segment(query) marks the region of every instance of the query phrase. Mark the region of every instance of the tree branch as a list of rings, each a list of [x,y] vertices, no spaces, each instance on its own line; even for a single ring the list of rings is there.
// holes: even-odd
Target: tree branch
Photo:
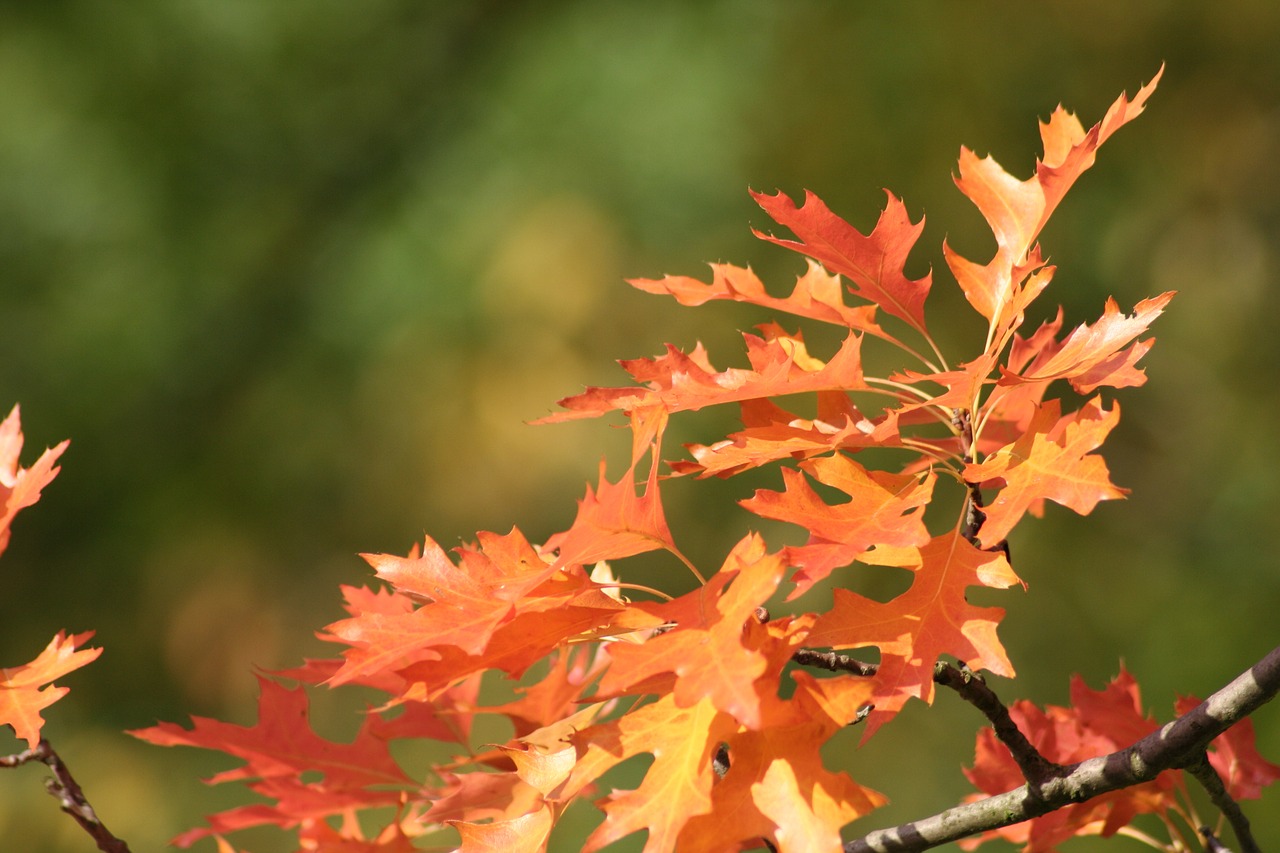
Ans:
[[[1211,741],[1274,697],[1280,689],[1280,646],[1250,668],[1189,712],[1123,750],[1061,768],[1049,778],[983,800],[951,808],[933,816],[876,831],[846,844],[844,853],[888,853],[892,851],[921,851],[979,833],[1018,823],[1109,792],[1151,781],[1164,770],[1189,768],[1200,759]]]
[[[59,801],[62,810],[73,817],[97,843],[98,849],[104,853],[130,853],[128,845],[109,831],[98,817],[66,765],[47,740],[42,738],[36,747],[14,754],[0,757],[0,767],[13,767],[34,761],[43,763],[51,769],[54,775],[45,781],[45,789]]]
[[[1242,853],[1261,853],[1252,832],[1249,822],[1235,799],[1231,797],[1217,772],[1209,762],[1207,754],[1202,753],[1196,760],[1186,766],[1186,770],[1198,781],[1208,794],[1212,803],[1217,807],[1230,823],[1239,843]],[[1209,831],[1206,835],[1206,844],[1211,850],[1214,843],[1221,849],[1226,850]],[[1202,828],[1202,835],[1208,828]]]

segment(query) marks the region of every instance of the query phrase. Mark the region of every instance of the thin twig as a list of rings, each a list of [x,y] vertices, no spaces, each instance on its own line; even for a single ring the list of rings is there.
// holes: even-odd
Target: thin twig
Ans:
[[[1035,748],[1021,731],[1011,717],[1007,708],[980,676],[963,664],[959,667],[940,661],[935,666],[933,682],[950,688],[987,717],[1000,741],[1008,748],[1024,777],[1032,786],[1033,791],[1037,786],[1062,773],[1062,766],[1048,760]]]
[[[1241,849],[1242,853],[1261,853],[1257,843],[1253,836],[1249,822],[1238,803],[1227,791],[1220,776],[1208,761],[1208,756],[1202,753],[1192,762],[1186,766],[1185,770],[1198,781],[1208,794],[1212,803],[1216,806],[1231,825]],[[1211,834],[1206,836],[1206,844],[1212,849],[1212,845],[1216,843],[1221,849],[1226,850]]]
[[[31,762],[39,762],[48,766],[54,775],[45,781],[45,789],[59,801],[62,810],[73,817],[97,843],[98,849],[104,853],[130,853],[128,845],[109,831],[97,816],[69,769],[47,739],[41,739],[37,746],[15,754],[0,757],[0,767],[14,767]]]

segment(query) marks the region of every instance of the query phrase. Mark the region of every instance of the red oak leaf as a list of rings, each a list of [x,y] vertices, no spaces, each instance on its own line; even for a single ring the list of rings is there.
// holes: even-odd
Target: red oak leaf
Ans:
[[[784,549],[787,561],[800,568],[793,579],[797,587],[788,598],[794,599],[839,567],[848,565],[874,545],[902,547],[919,546],[929,541],[929,534],[923,523],[921,508],[930,501],[935,475],[901,475],[868,470],[842,453],[803,461],[799,466],[816,480],[849,495],[848,503],[829,505],[809,486],[801,472],[783,468],[784,492],[757,490],[754,496],[739,503],[759,516],[801,525],[811,532],[806,545]]]
[[[631,412],[658,407],[670,413],[787,394],[834,390],[851,390],[867,388],[862,371],[861,336],[851,331],[835,354],[827,363],[809,354],[801,334],[788,334],[774,324],[760,326],[761,336],[744,334],[751,369],[735,368],[716,372],[700,343],[688,354],[669,344],[665,355],[656,358],[625,360],[622,365],[643,387],[604,388],[591,387],[581,394],[558,401],[568,411],[553,414],[536,421],[541,424],[602,415],[611,411]]]
[[[1005,370],[1000,382],[1006,384],[1028,381],[1039,382],[1062,378],[1069,380],[1079,393],[1087,393],[1101,385],[1120,387],[1139,385],[1145,382],[1145,376],[1134,368],[1134,364],[1150,347],[1151,341],[1136,343],[1122,351],[1159,316],[1175,293],[1167,292],[1156,297],[1139,301],[1132,315],[1122,314],[1114,300],[1107,298],[1103,315],[1095,324],[1076,327],[1062,342],[1048,341],[1020,376]]]
[[[17,737],[26,741],[31,749],[35,749],[40,740],[40,733],[44,722],[41,712],[68,693],[70,688],[52,686],[52,681],[95,660],[101,654],[102,648],[76,649],[92,637],[94,632],[85,632],[68,637],[61,630],[34,660],[26,664],[0,669],[0,725],[10,725]]]
[[[1096,150],[1115,130],[1139,115],[1159,79],[1160,73],[1130,101],[1124,94],[1110,108],[1103,120],[1086,133],[1076,117],[1059,107],[1048,122],[1040,125],[1045,156],[1036,163],[1036,174],[1022,182],[1011,176],[991,157],[979,159],[970,149],[962,148],[956,185],[980,210],[997,239],[997,254],[985,267],[962,258],[944,244],[944,255],[970,303],[992,323],[993,330],[1004,330],[1015,324],[1023,308],[1046,283],[1034,279],[1022,285],[1027,275],[1041,263],[1034,244],[1046,222],[1074,181],[1093,164]],[[1019,290],[1035,289],[1030,298]]]
[[[871,233],[865,236],[834,213],[812,192],[806,191],[804,204],[798,208],[788,196],[780,192],[772,196],[752,191],[752,197],[775,221],[791,230],[800,240],[785,240],[755,231],[756,236],[802,253],[820,262],[830,271],[849,278],[851,292],[877,305],[886,312],[903,320],[922,333],[925,329],[923,306],[931,285],[931,275],[913,280],[906,277],[904,268],[908,255],[922,232],[924,220],[912,224],[901,200],[887,192],[888,201]]]
[[[760,837],[768,838],[781,853],[837,853],[842,849],[840,828],[887,802],[883,796],[854,782],[847,774],[829,772],[822,764],[821,747],[839,727],[829,720],[787,725],[773,725],[759,731],[742,731],[727,737],[729,770],[712,791],[712,812],[693,817],[682,830],[676,850],[705,850],[758,849],[759,845],[744,844]],[[744,842],[742,847],[731,847],[731,842]]]
[[[767,554],[763,539],[751,533],[736,545],[717,575],[717,582],[700,588],[670,604],[637,606],[674,623],[672,628],[637,645],[617,644],[610,650],[613,662],[602,679],[596,697],[610,697],[630,692],[633,687],[663,673],[676,674],[673,696],[677,707],[689,707],[706,698],[719,710],[732,715],[740,724],[753,729],[762,727],[762,702],[776,696],[776,681],[791,650],[786,639],[768,633],[754,613],[775,591],[787,566],[778,554]],[[726,592],[724,579],[731,579]],[[775,653],[781,644],[784,653]]]
[[[1084,515],[1092,511],[1099,501],[1125,497],[1127,491],[1112,484],[1105,460],[1091,452],[1100,446],[1119,419],[1118,403],[1109,411],[1102,409],[1100,399],[1094,398],[1077,412],[1061,416],[1059,400],[1051,400],[1038,408],[1026,432],[1015,441],[987,456],[983,463],[967,465],[963,474],[967,482],[1002,485],[996,496],[984,509],[986,517],[978,533],[982,543],[994,544],[1003,541],[1025,512],[1040,515],[1044,499],[1048,499]]]
[[[816,394],[818,413],[814,419],[801,419],[767,399],[745,401],[740,406],[743,429],[712,445],[686,445],[694,460],[680,460],[668,463],[675,474],[728,477],[749,469],[784,459],[802,459],[839,450],[855,451],[869,447],[897,447],[901,445],[897,413],[889,412],[873,419],[861,414],[844,391],[823,391]]]
[[[128,733],[158,746],[192,746],[221,751],[245,760],[243,767],[218,773],[208,783],[257,779],[249,787],[277,801],[277,805],[244,806],[210,818],[210,826],[186,832],[173,842],[185,847],[202,837],[266,823],[289,827],[306,817],[326,816],[356,807],[394,804],[400,799],[398,788],[411,783],[389,752],[387,742],[373,734],[374,720],[367,718],[352,744],[340,744],[318,737],[309,724],[309,702],[303,687],[290,689],[260,675],[259,720],[254,726],[247,727],[194,716],[191,730],[168,722]],[[321,782],[303,781],[305,774],[322,773]]]
[[[923,549],[886,549],[870,552],[863,560],[911,569],[915,575],[910,589],[886,603],[875,602],[844,589],[836,589],[833,608],[818,618],[805,642],[816,647],[857,648],[875,645],[881,649],[881,664],[876,677],[875,708],[867,722],[867,738],[912,696],[931,702],[934,693],[933,666],[942,654],[964,660],[970,667],[1010,677],[1015,673],[995,630],[1005,610],[971,605],[965,595],[969,587],[1007,588],[1021,582],[1002,553],[978,550],[956,531],[934,537]]]
[[[1090,690],[1079,676],[1073,677],[1071,688],[1072,707],[1047,706],[1043,711],[1030,702],[1019,701],[1010,708],[1010,716],[1031,743],[1047,760],[1061,764],[1071,764],[1124,748],[1159,728],[1154,720],[1143,714],[1137,684],[1129,673],[1124,670],[1101,691]],[[996,837],[1024,845],[1023,853],[1050,853],[1068,839],[1081,835],[1111,836],[1139,814],[1156,813],[1180,807],[1173,793],[1180,774],[1170,770],[1148,783],[1116,791],[1078,803],[1016,825],[993,830],[959,843],[966,851]],[[1014,789],[1026,782],[1007,748],[997,739],[990,728],[979,732],[973,768],[964,770],[967,777],[983,794],[969,796],[968,801]]]
[[[483,824],[465,821],[447,821],[458,830],[462,838],[462,845],[454,853],[537,853],[545,849],[554,821],[550,809],[543,808],[520,817]]]
[[[662,280],[633,279],[628,282],[642,291],[657,294],[670,294],[682,305],[696,306],[712,300],[725,299],[744,302],[883,336],[885,332],[875,323],[876,305],[846,306],[840,277],[829,273],[811,258],[806,273],[798,278],[792,294],[784,299],[770,296],[757,276],[749,269],[726,264],[710,264],[714,279],[708,284],[686,276],[665,276]]]
[[[17,512],[37,502],[43,489],[61,470],[53,465],[69,445],[65,440],[52,448],[45,450],[30,468],[20,468],[19,458],[25,439],[21,431],[19,406],[15,405],[8,416],[0,424],[0,554],[6,549],[10,536],[10,526]]]
[[[580,500],[576,518],[568,530],[548,538],[545,548],[558,553],[555,565],[591,565],[600,561],[618,559],[664,548],[674,553],[678,553],[665,517],[658,484],[658,465],[655,457],[641,495],[636,494],[634,463],[616,484],[606,480],[605,463],[601,461],[599,487],[594,491],[588,486],[586,497]]]
[[[708,699],[687,708],[678,707],[671,696],[663,696],[653,703],[636,708],[619,719],[584,729],[572,736],[579,758],[565,790],[572,792],[624,759],[647,753],[655,757],[638,789],[614,792],[599,802],[607,817],[585,841],[583,853],[590,853],[643,828],[649,830],[643,853],[674,850],[679,834],[690,817],[710,811],[712,783],[716,777],[711,764],[714,752],[737,727],[731,716],[717,710]]]

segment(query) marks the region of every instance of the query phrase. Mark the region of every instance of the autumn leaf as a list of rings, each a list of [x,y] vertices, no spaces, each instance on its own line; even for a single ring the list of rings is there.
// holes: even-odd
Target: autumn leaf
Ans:
[[[1051,762],[1068,765],[1125,748],[1158,728],[1156,722],[1143,712],[1137,683],[1125,669],[1101,691],[1090,690],[1078,675],[1071,680],[1071,707],[1046,706],[1043,710],[1024,700],[1010,707],[1010,716],[1034,747]],[[1061,843],[1080,835],[1112,836],[1138,815],[1182,808],[1173,794],[1181,772],[1168,771],[1150,782],[1101,795],[1013,826],[1001,828],[959,843],[966,851],[997,837],[1023,846],[1024,853],[1052,853]],[[1019,787],[1026,781],[1009,752],[990,729],[982,729],[978,735],[974,765],[963,772],[983,794],[967,797],[971,801]]]
[[[549,808],[542,808],[521,817],[482,824],[468,821],[453,820],[445,822],[458,830],[462,838],[462,844],[454,853],[536,853],[545,849],[553,824],[553,817]]]
[[[54,680],[97,659],[102,652],[102,648],[76,649],[95,634],[91,631],[69,636],[60,631],[34,660],[27,664],[0,669],[0,724],[10,725],[18,738],[27,741],[29,748],[35,749],[39,742],[44,721],[41,712],[68,693],[70,688],[51,685]]]
[[[740,404],[741,418],[744,428],[711,445],[686,445],[692,459],[669,462],[673,473],[685,475],[729,477],[749,469],[788,459],[802,459],[839,450],[856,451],[870,447],[901,447],[897,413],[891,411],[871,419],[860,412],[844,391],[826,391],[815,394],[818,412],[813,419],[800,418],[767,399],[750,400]]]
[[[645,292],[672,295],[681,305],[696,306],[712,300],[729,300],[744,302],[883,336],[884,332],[875,322],[877,307],[873,305],[849,306],[844,303],[842,282],[839,276],[830,274],[811,258],[806,273],[798,277],[792,294],[784,299],[770,296],[759,279],[752,270],[727,264],[711,264],[713,279],[709,284],[684,276],[665,276],[662,280],[632,279],[628,283]]]
[[[653,754],[653,761],[639,787],[631,791],[616,791],[597,803],[605,811],[606,819],[586,840],[582,853],[591,853],[641,829],[649,830],[643,853],[673,850],[680,831],[692,816],[705,813],[711,808],[711,789],[715,775],[711,765],[713,752],[737,726],[729,715],[716,710],[708,699],[688,708],[678,708],[671,696],[665,696],[633,710],[616,720],[590,727],[572,736],[579,758],[569,785],[572,792],[619,762],[639,754]]]
[[[1113,298],[1106,301],[1103,316],[1092,325],[1083,325],[1072,330],[1064,340],[1048,342],[1022,374],[1015,374],[1006,370],[1000,381],[1004,385],[1027,381],[1036,382],[1066,379],[1081,393],[1088,393],[1102,385],[1121,387],[1143,384],[1145,376],[1133,366],[1150,349],[1150,342],[1136,343],[1122,351],[1159,316],[1175,293],[1167,292],[1156,297],[1139,301],[1132,315],[1122,314]]]
[[[43,488],[61,471],[54,464],[70,443],[65,440],[52,448],[45,450],[30,468],[20,468],[19,457],[25,440],[21,431],[19,406],[15,405],[8,416],[0,424],[0,554],[6,549],[10,538],[10,526],[17,512],[37,502]]]
[[[774,593],[787,566],[778,554],[766,554],[764,540],[752,533],[737,544],[717,574],[716,581],[668,604],[638,605],[648,613],[668,619],[673,627],[637,645],[616,644],[611,650],[613,661],[600,683],[596,697],[610,697],[630,692],[630,688],[663,673],[674,673],[676,677],[672,694],[677,707],[690,707],[705,699],[749,729],[762,726],[762,703],[776,694],[776,680],[791,650],[786,639],[768,634],[755,612]]]
[[[935,537],[923,548],[885,549],[880,561],[911,570],[915,576],[909,589],[886,603],[876,602],[845,589],[835,589],[833,608],[818,617],[806,641],[816,647],[849,648],[880,647],[881,663],[876,676],[875,710],[867,722],[867,736],[887,720],[912,696],[931,702],[934,692],[933,665],[944,654],[966,661],[969,666],[1011,678],[1015,671],[995,630],[1005,610],[971,604],[965,595],[969,587],[1007,588],[1021,582],[1002,553],[978,550],[956,531]],[[875,551],[863,558],[869,562],[878,559]]]
[[[309,722],[309,700],[303,687],[291,689],[261,675],[257,724],[242,726],[194,716],[191,730],[168,722],[128,733],[157,746],[192,746],[224,752],[245,761],[244,766],[217,774],[207,781],[211,784],[240,780],[257,780],[250,783],[252,790],[277,801],[277,805],[241,806],[210,818],[208,827],[191,830],[174,841],[183,847],[211,834],[229,832],[260,824],[295,825],[305,816],[336,814],[353,807],[395,804],[400,796],[398,789],[411,781],[391,756],[387,742],[373,734],[373,721],[367,718],[352,744],[335,743],[317,736]],[[303,781],[309,773],[323,776],[320,782]]]
[[[1099,501],[1125,497],[1127,491],[1112,484],[1105,460],[1091,452],[1099,447],[1119,419],[1119,404],[1105,411],[1098,397],[1078,411],[1064,416],[1060,414],[1060,401],[1050,400],[1038,408],[1025,433],[1015,441],[986,457],[980,464],[968,464],[964,471],[965,480],[972,483],[1001,485],[995,497],[984,508],[986,518],[977,534],[983,543],[994,545],[1004,540],[1024,513],[1041,514],[1044,500],[1049,499],[1084,515],[1092,511]]]
[[[758,731],[742,731],[729,736],[726,742],[730,769],[712,791],[712,811],[692,818],[682,830],[676,850],[727,850],[730,842],[746,842],[760,837],[770,839],[781,853],[837,853],[841,848],[841,827],[886,803],[885,797],[856,783],[847,774],[828,771],[822,764],[821,748],[839,726],[831,721],[814,720],[788,725],[774,725]]]
[[[800,472],[783,468],[784,492],[757,490],[753,497],[740,502],[745,508],[763,517],[801,525],[811,532],[806,545],[786,548],[786,558],[800,569],[793,578],[796,588],[788,598],[796,598],[839,567],[848,565],[874,545],[906,547],[923,545],[930,539],[919,510],[930,501],[935,476],[900,475],[868,470],[845,455],[838,454],[801,461],[800,468],[821,483],[836,488],[851,498],[847,502],[834,505],[827,503],[811,488]]]
[[[1032,288],[1031,299],[1044,287],[1044,280],[1022,285],[1024,278],[1041,264],[1034,243],[1053,211],[1076,179],[1093,165],[1097,148],[1121,126],[1140,115],[1164,68],[1131,101],[1123,94],[1112,104],[1103,120],[1086,132],[1076,117],[1060,107],[1040,127],[1044,153],[1031,178],[1021,181],[1011,176],[991,157],[980,158],[967,148],[961,148],[956,186],[979,208],[997,240],[997,254],[987,265],[980,266],[959,256],[944,243],[944,255],[969,302],[992,323],[993,333],[1016,324],[1029,299],[1018,290]]]
[[[637,495],[634,480],[636,465],[632,465],[616,484],[606,479],[605,464],[601,461],[599,485],[594,491],[589,487],[586,496],[580,501],[577,515],[570,529],[547,539],[546,548],[557,553],[556,565],[591,565],[600,561],[619,559],[659,549],[665,549],[679,555],[665,517],[658,484],[658,466],[655,458],[645,481],[643,494]]]
[[[584,393],[560,400],[558,404],[569,411],[552,414],[536,422],[549,423],[602,415],[612,411],[630,412],[657,407],[669,413],[698,410],[705,407],[797,393],[865,388],[861,356],[861,335],[851,331],[833,357],[825,362],[810,354],[801,333],[788,333],[773,323],[759,326],[760,335],[743,334],[751,367],[716,371],[700,343],[688,354],[669,344],[664,355],[650,359],[623,360],[623,366],[642,387],[588,388]]]
[[[834,213],[812,192],[806,191],[804,203],[799,207],[787,196],[780,192],[772,196],[752,191],[752,197],[779,224],[790,229],[799,239],[786,240],[755,231],[756,236],[802,253],[820,262],[831,272],[848,277],[851,292],[925,333],[923,307],[931,285],[931,275],[913,280],[906,277],[904,268],[908,255],[922,232],[924,221],[912,223],[901,200],[887,192],[888,201],[871,233],[865,236]]]

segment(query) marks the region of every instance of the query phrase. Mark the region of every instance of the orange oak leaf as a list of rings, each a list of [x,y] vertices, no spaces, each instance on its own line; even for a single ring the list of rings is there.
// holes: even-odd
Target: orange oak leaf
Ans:
[[[851,331],[835,354],[827,363],[811,355],[801,334],[789,334],[773,323],[759,326],[760,335],[744,334],[751,369],[738,368],[716,371],[700,343],[688,354],[669,344],[665,355],[650,359],[623,360],[622,365],[644,387],[588,388],[584,393],[558,401],[567,410],[540,419],[535,423],[549,423],[602,415],[612,411],[631,412],[658,406],[670,413],[787,394],[832,390],[850,390],[866,388],[861,359],[861,335]]]
[[[298,837],[300,851],[307,853],[414,853],[423,849],[414,843],[413,836],[405,830],[414,828],[411,819],[395,820],[371,838],[364,831],[353,809],[343,814],[340,823],[336,828],[322,819],[308,819],[299,826]],[[218,853],[235,853],[229,846],[225,852],[220,845]]]
[[[1008,174],[992,157],[979,158],[967,148],[961,148],[956,186],[977,206],[996,236],[997,252],[991,262],[982,267],[959,256],[944,243],[944,255],[970,303],[999,330],[1012,326],[1029,300],[1019,292],[1020,283],[1040,263],[1034,244],[1047,220],[1075,180],[1094,163],[1096,149],[1120,127],[1140,115],[1164,68],[1131,101],[1124,94],[1111,106],[1103,120],[1086,132],[1076,117],[1059,106],[1048,123],[1040,123],[1044,154],[1031,178],[1021,181]],[[1030,284],[1038,293],[1045,283],[1037,281]]]
[[[367,554],[361,555],[374,569],[377,575],[402,593],[423,600],[464,608],[495,599],[510,602],[518,600],[553,573],[554,569],[517,529],[513,528],[507,535],[485,532],[477,533],[477,544],[454,549],[459,556],[456,564],[435,541],[426,536],[422,550],[416,548],[407,558],[385,554]]]
[[[173,842],[185,848],[203,837],[263,824],[295,827],[303,818],[339,814],[352,808],[395,804],[401,798],[400,789],[412,783],[390,754],[387,742],[373,734],[373,719],[367,717],[352,744],[339,744],[319,737],[309,724],[309,702],[303,687],[290,689],[259,675],[258,723],[247,727],[195,716],[191,730],[166,721],[149,728],[130,731],[131,735],[160,746],[191,746],[220,751],[244,760],[244,766],[217,774],[208,780],[209,785],[238,780],[251,780],[249,788],[277,802],[236,808],[211,817],[208,826],[187,831]],[[310,781],[311,774],[320,774],[321,781]]]
[[[460,774],[442,771],[444,786],[432,794],[430,807],[421,817],[422,823],[450,823],[461,820],[469,821],[484,820],[508,821],[526,814],[541,805],[541,794],[513,772],[469,772]]]
[[[545,548],[557,552],[556,565],[590,565],[602,561],[619,559],[663,548],[679,555],[665,517],[658,482],[658,464],[655,456],[641,496],[636,493],[634,463],[617,483],[611,483],[606,479],[605,462],[601,461],[599,487],[593,491],[589,485],[586,495],[579,503],[577,516],[568,530],[548,538]]]
[[[711,791],[715,776],[711,758],[722,742],[738,728],[731,716],[715,709],[711,702],[705,699],[688,708],[679,708],[669,695],[635,709],[620,718],[584,729],[572,736],[579,760],[565,788],[570,793],[624,759],[647,753],[654,757],[639,787],[630,791],[615,791],[597,803],[606,813],[605,821],[592,832],[582,848],[585,853],[592,853],[619,839],[643,829],[649,830],[643,853],[675,850],[678,835],[691,817],[711,810]]]
[[[727,264],[710,263],[713,276],[712,282],[707,284],[690,277],[669,275],[660,280],[638,279],[628,280],[635,287],[648,293],[672,295],[681,305],[694,306],[701,305],[708,301],[724,299],[748,303],[884,336],[884,331],[875,323],[876,305],[849,306],[844,303],[842,282],[839,276],[828,273],[814,259],[809,259],[807,272],[798,278],[792,294],[784,299],[770,296],[759,279],[752,270]]]
[[[554,820],[550,809],[545,807],[520,817],[483,824],[467,821],[452,820],[446,822],[458,830],[462,838],[462,844],[454,853],[535,853],[545,850]]]
[[[1019,701],[1010,708],[1010,716],[1035,748],[1051,762],[1071,764],[1122,749],[1159,728],[1155,721],[1143,713],[1138,687],[1132,676],[1122,668],[1120,674],[1101,691],[1090,690],[1078,675],[1071,680],[1071,707],[1046,706],[1044,711],[1027,701]],[[1023,845],[1024,853],[1049,853],[1071,838],[1082,835],[1112,836],[1137,815],[1181,808],[1173,794],[1180,781],[1180,771],[1166,771],[1151,782],[1105,794],[1082,803],[1073,804],[1025,822],[985,833],[959,843],[967,851],[994,837]],[[991,728],[979,731],[973,767],[965,769],[966,776],[983,794],[969,795],[968,802],[1016,788],[1026,782],[1007,748],[996,738]]]
[[[605,666],[608,655],[593,655],[591,646],[582,645],[556,650],[547,672],[538,682],[527,687],[516,688],[520,698],[499,705],[482,707],[483,712],[502,714],[511,721],[517,738],[522,738],[535,731],[571,715],[581,707],[578,698]]]
[[[549,595],[546,599],[531,599],[526,609],[506,621],[492,633],[481,652],[469,653],[448,644],[433,648],[433,654],[403,667],[397,673],[422,687],[428,696],[433,696],[460,676],[476,674],[490,669],[503,672],[513,677],[519,677],[531,666],[552,651],[585,636],[589,638],[624,611],[624,606],[602,595],[599,599],[611,602],[606,606],[579,606]]]
[[[0,424],[0,554],[6,549],[10,538],[10,526],[17,512],[37,502],[43,488],[61,471],[54,464],[70,443],[65,440],[52,448],[45,450],[30,468],[20,468],[19,457],[25,440],[21,431],[19,406],[15,405],[9,414]]]
[[[668,604],[637,605],[651,614],[669,619],[674,627],[637,645],[617,644],[610,650],[613,662],[600,682],[596,697],[610,697],[630,692],[634,686],[663,673],[675,673],[673,700],[678,707],[689,707],[704,699],[748,728],[757,729],[763,724],[762,703],[776,697],[776,682],[792,649],[786,637],[768,633],[755,612],[774,593],[787,566],[778,554],[768,554],[763,539],[751,533],[736,545],[715,577],[716,581]]]
[[[1119,419],[1119,405],[1115,403],[1109,411],[1102,408],[1100,398],[1095,398],[1076,412],[1062,416],[1059,400],[1050,400],[1038,408],[1025,433],[1015,441],[987,456],[980,464],[968,464],[963,472],[966,481],[985,485],[1000,484],[1000,490],[984,509],[986,517],[978,533],[981,542],[993,544],[1003,541],[1025,512],[1040,515],[1045,498],[1083,514],[1089,514],[1099,501],[1123,498],[1128,492],[1111,483],[1108,469],[1102,457],[1091,452],[1101,445]]]
[[[1159,316],[1175,293],[1167,292],[1156,297],[1140,301],[1131,316],[1121,313],[1115,300],[1108,298],[1101,318],[1092,325],[1083,325],[1071,331],[1062,342],[1049,341],[1020,376],[1006,371],[1000,381],[1004,385],[1026,381],[1037,382],[1065,378],[1081,393],[1087,393],[1102,385],[1121,387],[1143,384],[1145,376],[1133,366],[1151,346],[1150,341],[1135,344],[1122,351]]]
[[[769,839],[781,853],[837,853],[841,848],[841,827],[887,802],[883,796],[854,782],[846,773],[830,773],[822,764],[821,747],[840,726],[831,720],[771,726],[758,731],[741,731],[727,737],[729,770],[711,791],[712,812],[691,818],[679,836],[678,850],[758,849],[759,845],[729,846],[734,842],[748,842],[761,837]]]
[[[855,451],[869,447],[901,447],[897,413],[891,411],[872,419],[862,414],[844,391],[821,391],[816,394],[818,412],[814,419],[799,418],[767,399],[745,401],[740,406],[743,429],[712,445],[687,445],[692,461],[680,460],[669,463],[675,474],[728,477],[749,469],[785,459],[802,459],[836,450]]]
[[[328,678],[330,686],[354,682],[386,687],[388,672],[405,681],[404,689],[427,697],[470,674],[492,666],[516,674],[558,646],[607,623],[626,607],[608,595],[577,565],[556,567],[530,546],[517,529],[506,535],[480,533],[477,544],[457,548],[457,566],[429,539],[421,555],[402,558],[380,555],[367,557],[379,573],[403,591],[388,596],[347,589],[349,618],[330,624],[322,638],[347,645],[341,666]],[[575,527],[586,551],[577,556],[593,558],[592,547],[617,556],[634,543],[624,537],[652,534],[652,527],[638,532],[635,525],[653,520],[650,505],[641,500],[629,509],[619,497],[612,506]],[[630,531],[608,530],[613,521],[634,526]]]
[[[40,740],[40,733],[44,722],[41,712],[68,693],[70,688],[52,685],[52,681],[95,660],[102,652],[102,648],[76,649],[95,634],[91,631],[69,636],[60,631],[34,660],[26,664],[0,669],[0,724],[11,726],[17,737],[26,741],[31,749],[35,749]]]
[[[1005,589],[1021,582],[1002,553],[979,550],[956,531],[934,537],[924,548],[884,549],[868,553],[863,560],[910,569],[915,575],[910,589],[886,603],[879,603],[844,589],[835,589],[833,608],[818,617],[805,642],[815,647],[858,648],[874,645],[881,649],[881,662],[875,681],[874,709],[867,721],[867,737],[899,710],[908,698],[915,696],[931,703],[934,692],[933,666],[942,654],[965,661],[971,667],[1011,678],[1015,671],[997,635],[997,626],[1005,612],[1002,608],[976,606],[968,602],[965,591],[971,586]]]
[[[904,547],[924,545],[930,538],[922,519],[922,509],[931,499],[935,475],[901,475],[869,470],[847,456],[838,454],[801,461],[800,468],[821,483],[836,488],[851,498],[848,502],[832,505],[823,500],[798,471],[783,468],[784,492],[757,490],[754,496],[739,503],[759,516],[801,525],[811,532],[806,545],[785,548],[786,560],[800,569],[793,578],[796,588],[788,598],[794,599],[839,567],[849,565],[874,545]]]
[[[931,285],[931,275],[913,280],[905,276],[904,267],[908,256],[923,230],[924,220],[912,224],[901,200],[886,191],[887,203],[871,233],[865,236],[834,213],[812,192],[806,191],[804,203],[799,207],[782,192],[772,195],[752,191],[752,197],[779,224],[790,229],[800,240],[786,240],[755,231],[756,236],[806,255],[820,262],[830,271],[849,278],[851,292],[910,324],[916,330],[925,331],[923,307]]]

